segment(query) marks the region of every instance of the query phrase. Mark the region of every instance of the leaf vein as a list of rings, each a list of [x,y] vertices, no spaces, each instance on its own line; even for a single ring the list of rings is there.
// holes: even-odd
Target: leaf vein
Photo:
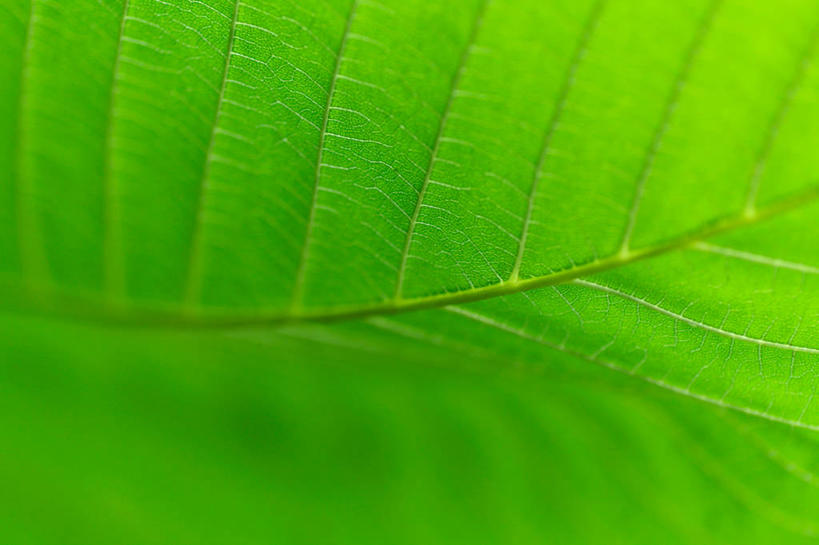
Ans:
[[[196,207],[194,223],[194,228],[191,239],[187,264],[187,281],[185,298],[188,304],[192,304],[198,298],[201,287],[201,253],[204,209],[208,191],[207,181],[210,175],[214,155],[213,151],[221,120],[226,91],[229,81],[229,77],[232,55],[236,37],[236,32],[239,21],[239,12],[242,5],[241,0],[234,0],[234,9],[230,28],[220,89],[210,133],[201,177],[196,198]]]
[[[691,326],[711,332],[721,336],[756,344],[762,347],[768,347],[810,354],[819,355],[819,348],[808,347],[786,343],[776,342],[750,336],[707,324],[687,317],[680,313],[676,313],[663,307],[631,294],[626,293],[613,288],[578,278],[573,280],[573,284],[586,287],[631,301]]]
[[[600,359],[559,345],[553,344],[543,339],[520,330],[481,314],[456,307],[446,307],[446,310],[465,317],[555,350],[602,366],[611,370],[631,376],[682,396],[695,399],[709,404],[728,409],[766,420],[812,431],[819,431],[819,426],[805,423],[800,421],[770,414],[766,412],[726,402],[722,400],[696,393],[652,377],[632,373],[615,363]]]
[[[316,213],[326,136],[337,82],[341,77],[342,62],[353,23],[359,4],[359,0],[353,0],[348,14],[336,59],[325,106],[318,146],[318,154],[315,167],[313,193],[305,231],[303,244],[296,275],[293,293],[292,305],[294,309],[302,304],[306,267],[309,256],[309,250]]]
[[[789,111],[796,93],[803,83],[811,59],[814,55],[819,37],[819,23],[814,28],[804,49],[799,56],[797,67],[791,79],[780,98],[776,111],[766,132],[762,146],[759,150],[753,171],[749,181],[749,186],[746,199],[745,214],[752,214],[755,210],[758,192],[762,176],[775,141],[779,133],[780,128]]]
[[[560,123],[570,92],[574,85],[576,73],[586,53],[591,38],[598,25],[606,0],[598,0],[592,8],[590,14],[581,34],[558,96],[555,109],[544,134],[539,156],[533,172],[533,176],[527,201],[527,208],[519,241],[515,262],[508,281],[514,281],[518,279],[534,210],[535,199],[542,176],[541,173],[551,147],[551,143],[556,130]]]
[[[620,253],[627,253],[635,226],[646,183],[652,171],[658,153],[678,105],[683,90],[687,84],[688,78],[712,25],[714,19],[723,0],[713,0],[710,5],[694,35],[693,39],[684,56],[681,67],[675,78],[671,92],[666,102],[660,122],[655,130],[651,143],[643,161],[638,177],[625,231],[620,246]]]
[[[408,228],[398,270],[398,276],[394,293],[394,299],[398,300],[401,298],[409,254],[414,232],[422,206],[425,195],[431,179],[432,174],[448,122],[451,108],[457,95],[459,85],[473,46],[477,39],[486,9],[491,0],[482,0],[475,17],[470,35],[464,48],[457,68],[452,78],[449,95],[439,122],[439,126],[424,178]]]

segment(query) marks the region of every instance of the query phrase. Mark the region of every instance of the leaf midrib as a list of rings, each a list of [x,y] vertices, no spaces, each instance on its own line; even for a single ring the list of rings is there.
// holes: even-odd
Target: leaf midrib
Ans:
[[[578,266],[544,275],[506,281],[471,289],[411,298],[398,297],[365,305],[322,308],[305,308],[296,312],[264,309],[229,313],[223,311],[181,306],[177,303],[142,305],[134,301],[95,300],[91,295],[78,296],[54,291],[30,289],[22,298],[22,302],[14,307],[28,311],[95,322],[144,327],[198,328],[211,329],[246,327],[265,327],[306,322],[336,322],[378,316],[391,315],[420,310],[429,310],[501,297],[545,287],[562,285],[596,274],[694,246],[714,236],[752,226],[795,209],[803,207],[819,199],[819,185],[814,185],[807,190],[764,207],[724,218],[697,231],[655,245],[613,254]]]

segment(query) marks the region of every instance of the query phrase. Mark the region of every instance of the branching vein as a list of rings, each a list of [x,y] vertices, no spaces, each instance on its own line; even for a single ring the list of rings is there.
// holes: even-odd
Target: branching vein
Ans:
[[[791,344],[776,342],[750,336],[746,334],[741,334],[689,318],[680,313],[676,313],[656,304],[639,297],[596,283],[581,279],[576,279],[572,282],[577,285],[586,287],[622,298],[633,302],[686,324],[721,336],[767,347],[816,355],[819,354],[819,349]]]
[[[746,200],[745,213],[751,216],[755,210],[760,182],[770,153],[784,119],[790,109],[794,96],[803,83],[810,62],[815,53],[817,42],[819,42],[819,24],[817,24],[810,36],[806,46],[798,60],[797,67],[792,79],[785,89],[781,97],[775,114],[772,119],[759,152],[749,184]]]
[[[545,133],[539,156],[534,171],[529,193],[526,213],[520,238],[515,261],[510,277],[510,281],[518,280],[532,218],[537,191],[542,177],[542,173],[555,131],[560,123],[570,91],[574,85],[576,72],[584,57],[591,37],[597,27],[606,0],[598,0],[592,8],[587,22],[582,32],[558,97],[554,112]]]
[[[234,9],[230,29],[221,83],[214,118],[211,128],[201,177],[196,200],[196,207],[194,228],[190,245],[187,267],[186,299],[190,305],[198,298],[201,284],[201,276],[200,265],[204,207],[207,196],[208,185],[213,159],[213,149],[222,114],[226,90],[228,83],[232,56],[236,35],[236,31],[239,21],[239,12],[241,5],[241,0],[234,0]]]
[[[717,406],[771,421],[813,431],[819,431],[819,426],[808,424],[801,421],[777,416],[766,412],[726,402],[723,400],[700,394],[679,387],[662,380],[643,375],[630,372],[618,364],[555,344],[482,314],[456,307],[447,307],[448,311],[527,340],[532,341],[549,348],[602,366],[621,373],[636,377],[649,383],[685,397],[691,398]]]
[[[680,97],[689,77],[690,72],[706,38],[722,0],[713,0],[708,10],[704,16],[688,50],[685,55],[681,68],[676,77],[675,81],[663,112],[662,118],[655,132],[649,149],[645,156],[638,178],[626,228],[620,246],[621,253],[627,253],[630,245],[645,187],[646,182],[650,175],[658,152],[678,105]]]
[[[476,41],[482,22],[484,14],[490,0],[483,0],[477,12],[471,33],[463,50],[460,61],[451,81],[449,96],[440,120],[436,138],[423,181],[410,222],[406,236],[399,266],[394,296],[396,300],[401,298],[406,271],[406,267],[414,232],[426,193],[438,155],[454,101],[473,46]]]
[[[323,163],[323,157],[328,126],[337,82],[340,78],[343,58],[359,4],[359,0],[353,0],[344,29],[327,95],[318,147],[318,156],[316,162],[313,191],[310,210],[307,222],[302,250],[297,271],[293,294],[293,308],[297,308],[302,304],[306,266],[309,256],[309,249],[315,217],[320,184],[320,176]]]

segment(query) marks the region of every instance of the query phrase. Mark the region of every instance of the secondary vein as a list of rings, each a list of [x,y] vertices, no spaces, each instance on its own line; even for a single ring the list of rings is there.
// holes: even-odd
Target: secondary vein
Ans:
[[[113,153],[113,127],[120,68],[126,25],[131,0],[124,0],[114,61],[112,69],[103,146],[103,215],[103,260],[105,289],[108,294],[120,292],[122,288],[122,267],[120,251],[120,242],[116,227],[118,220],[118,209],[116,197],[116,181],[111,171],[111,165]]]
[[[470,35],[464,48],[456,71],[451,82],[449,96],[439,123],[437,134],[425,175],[410,222],[403,248],[399,267],[394,296],[397,301],[401,298],[406,271],[406,266],[415,229],[423,202],[439,152],[443,136],[446,129],[453,103],[472,48],[477,38],[489,0],[483,0],[477,12]]]
[[[32,49],[34,41],[33,36],[37,12],[36,8],[37,0],[30,0],[22,54],[18,102],[17,131],[16,145],[13,168],[16,213],[18,250],[23,271],[29,273],[36,272],[40,273],[44,262],[40,253],[41,242],[38,237],[39,231],[37,227],[30,208],[30,190],[28,177],[23,174],[24,168],[24,158],[25,128],[27,124],[24,120],[28,102],[28,82],[30,74]]]
[[[449,311],[480,323],[536,343],[546,347],[596,364],[620,373],[634,377],[677,394],[710,404],[774,422],[813,431],[819,431],[819,426],[808,424],[801,421],[777,416],[761,411],[726,402],[722,400],[693,392],[661,380],[644,375],[632,373],[617,364],[552,343],[481,314],[459,308],[450,308]]]
[[[722,0],[714,0],[704,15],[688,49],[685,54],[681,67],[675,78],[671,92],[666,102],[660,122],[656,129],[649,148],[646,154],[638,178],[626,228],[620,246],[620,250],[623,254],[628,252],[646,182],[652,171],[654,163],[665,135],[669,127],[692,68],[705,40]]]
[[[515,261],[509,280],[514,281],[518,279],[534,208],[535,199],[542,176],[542,170],[551,147],[551,142],[556,129],[560,123],[570,91],[574,85],[576,72],[584,57],[591,37],[597,27],[606,0],[598,0],[592,8],[577,45],[563,84],[558,96],[554,112],[545,133],[538,160],[535,167],[528,197],[527,207]]]
[[[811,59],[815,53],[816,47],[819,40],[819,24],[817,24],[812,31],[805,48],[799,57],[796,69],[791,80],[786,87],[780,98],[778,107],[766,132],[763,143],[759,151],[749,183],[745,207],[746,213],[752,213],[756,206],[757,196],[762,175],[783,121],[790,109],[794,96],[803,83]]]
[[[637,296],[620,291],[610,287],[581,279],[575,279],[572,283],[619,297],[633,302],[696,328],[704,330],[721,336],[762,346],[815,355],[819,354],[819,349],[815,348],[766,340],[734,332],[691,319],[662,307]]]
[[[201,285],[201,240],[203,224],[203,215],[204,207],[207,196],[207,181],[210,175],[212,164],[213,148],[222,115],[224,99],[228,82],[232,55],[238,23],[241,0],[234,0],[234,8],[226,51],[222,77],[214,118],[212,125],[198,190],[193,232],[191,238],[187,265],[186,300],[190,305],[198,297]]]
[[[297,310],[302,303],[304,286],[306,265],[309,257],[309,249],[312,233],[320,184],[320,177],[323,160],[323,156],[332,103],[335,93],[336,85],[341,73],[342,62],[351,30],[358,8],[359,0],[354,0],[351,5],[345,25],[327,95],[318,146],[318,153],[316,162],[313,191],[307,223],[293,291],[292,307]]]

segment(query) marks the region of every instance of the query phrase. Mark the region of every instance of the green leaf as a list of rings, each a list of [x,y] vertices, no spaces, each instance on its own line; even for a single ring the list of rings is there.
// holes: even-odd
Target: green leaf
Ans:
[[[818,11],[814,0],[779,3],[702,0],[684,2],[483,0],[445,2],[336,0],[0,0],[0,294],[0,385],[4,529],[15,542],[127,542],[435,543],[676,543],[809,542],[816,538],[819,328],[818,165],[819,128]]]

